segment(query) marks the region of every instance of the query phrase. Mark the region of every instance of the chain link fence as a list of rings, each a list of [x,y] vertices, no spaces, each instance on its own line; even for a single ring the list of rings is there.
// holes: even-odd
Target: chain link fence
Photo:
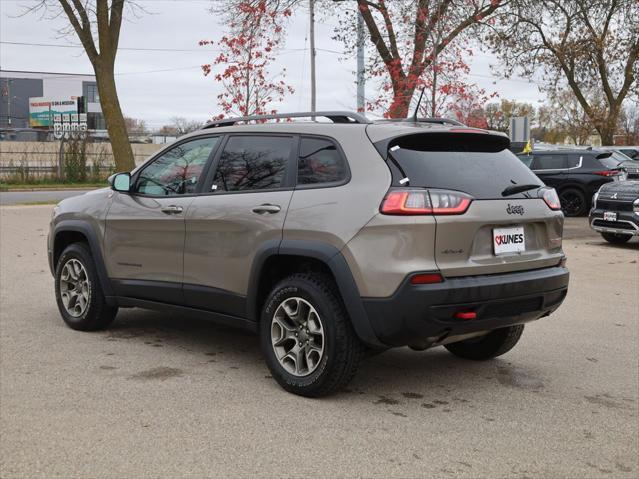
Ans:
[[[105,181],[107,177],[115,171],[115,164],[110,144],[106,143],[95,143],[79,140],[70,140],[62,142],[25,142],[17,143],[0,142],[0,182],[7,184],[34,184],[51,182],[76,183],[88,182],[97,183]],[[163,145],[133,145],[135,162],[141,164]]]

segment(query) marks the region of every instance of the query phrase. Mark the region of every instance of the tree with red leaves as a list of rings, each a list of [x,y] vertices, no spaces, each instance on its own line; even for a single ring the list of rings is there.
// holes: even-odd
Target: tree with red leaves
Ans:
[[[450,45],[446,50],[438,55],[434,59],[416,82],[416,91],[425,90],[419,109],[420,116],[441,117],[452,117],[466,124],[483,128],[488,124],[483,114],[483,109],[487,102],[497,96],[496,92],[489,93],[475,84],[467,81],[467,77],[471,70],[465,59],[473,55],[472,49],[461,47],[457,45]],[[371,76],[380,78],[382,83],[377,98],[371,99],[367,104],[367,110],[381,112],[383,116],[391,117],[391,107],[397,100],[391,80],[383,66],[373,65],[370,70]],[[409,94],[409,103],[413,95]]]
[[[376,53],[366,74],[385,78],[389,81],[382,81],[392,99],[386,110],[385,116],[396,118],[406,117],[415,91],[425,85],[425,79],[434,62],[439,64],[438,60],[454,41],[458,41],[469,34],[474,28],[490,20],[491,15],[499,8],[506,4],[508,0],[354,0],[338,2],[325,2],[321,8],[328,13],[332,8],[344,14],[335,33],[335,38],[344,40],[348,47],[354,45],[356,28],[352,24],[355,18],[353,7],[361,12],[371,41]],[[216,11],[237,12],[239,6],[250,7],[253,12],[260,13],[260,8],[277,18],[290,13],[293,8],[307,5],[307,0],[225,0]],[[251,21],[240,24],[250,28]],[[435,92],[439,88],[435,82]]]
[[[378,60],[385,70],[392,93],[392,100],[386,115],[392,118],[407,117],[411,100],[416,90],[428,84],[426,77],[431,76],[431,113],[436,110],[436,103],[433,99],[441,88],[437,86],[437,74],[445,70],[451,73],[463,72],[467,65],[459,51],[450,55],[443,55],[454,41],[459,39],[473,27],[480,25],[495,11],[506,2],[502,0],[467,0],[463,1],[443,0],[394,0],[390,2],[383,0],[372,1],[366,0],[357,0],[357,5],[368,29],[371,41],[375,47],[378,54]]]
[[[275,74],[270,73],[269,67],[275,59],[274,55],[280,45],[282,30],[281,22],[292,14],[289,9],[270,8],[268,0],[240,0],[234,2],[233,10],[227,10],[229,32],[218,41],[210,40],[199,41],[200,46],[215,44],[222,50],[212,63],[203,65],[204,76],[212,75],[223,87],[223,92],[217,96],[219,105],[223,112],[213,119],[220,119],[226,116],[245,116],[277,113],[272,104],[283,100],[286,95],[294,92],[293,88],[284,81],[285,69]]]
[[[488,95],[484,89],[479,88],[474,85],[470,85],[455,93],[455,101],[450,103],[449,111],[455,119],[462,123],[471,127],[487,129],[488,123],[485,111],[485,106],[490,99],[496,97],[496,93]]]

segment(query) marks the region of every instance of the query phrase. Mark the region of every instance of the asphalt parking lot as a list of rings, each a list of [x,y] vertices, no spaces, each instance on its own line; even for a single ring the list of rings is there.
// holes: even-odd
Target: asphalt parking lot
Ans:
[[[586,218],[569,220],[564,245],[572,275],[568,299],[556,314],[528,326],[519,345],[507,355],[489,362],[468,362],[454,357],[441,348],[423,352],[397,348],[367,360],[347,391],[316,401],[287,394],[271,379],[260,353],[256,336],[169,314],[123,309],[110,331],[80,334],[65,327],[57,311],[46,256],[46,236],[51,206],[4,206],[0,212],[0,477],[128,478],[275,477],[377,477],[562,478],[639,477],[639,239],[621,247],[609,245],[586,227]]]

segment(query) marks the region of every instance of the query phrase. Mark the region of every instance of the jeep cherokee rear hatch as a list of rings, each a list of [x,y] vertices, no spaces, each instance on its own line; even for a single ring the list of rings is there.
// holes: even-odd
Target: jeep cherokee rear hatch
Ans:
[[[396,136],[374,143],[387,162],[393,176],[392,185],[379,209],[382,214],[395,215],[431,215],[436,220],[435,257],[436,263],[443,275],[448,277],[478,275],[534,269],[557,265],[562,258],[561,241],[563,218],[559,211],[559,203],[555,191],[548,188],[508,150],[509,140],[504,135],[466,128],[451,128]]]

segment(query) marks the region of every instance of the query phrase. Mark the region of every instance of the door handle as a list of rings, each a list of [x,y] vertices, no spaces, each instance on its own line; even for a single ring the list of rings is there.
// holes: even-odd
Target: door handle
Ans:
[[[183,210],[182,206],[171,205],[169,206],[163,207],[162,206],[161,211],[166,214],[181,214]]]
[[[273,214],[278,213],[281,209],[282,208],[278,205],[267,204],[263,204],[252,208],[252,212],[262,215],[267,213],[269,214]]]

